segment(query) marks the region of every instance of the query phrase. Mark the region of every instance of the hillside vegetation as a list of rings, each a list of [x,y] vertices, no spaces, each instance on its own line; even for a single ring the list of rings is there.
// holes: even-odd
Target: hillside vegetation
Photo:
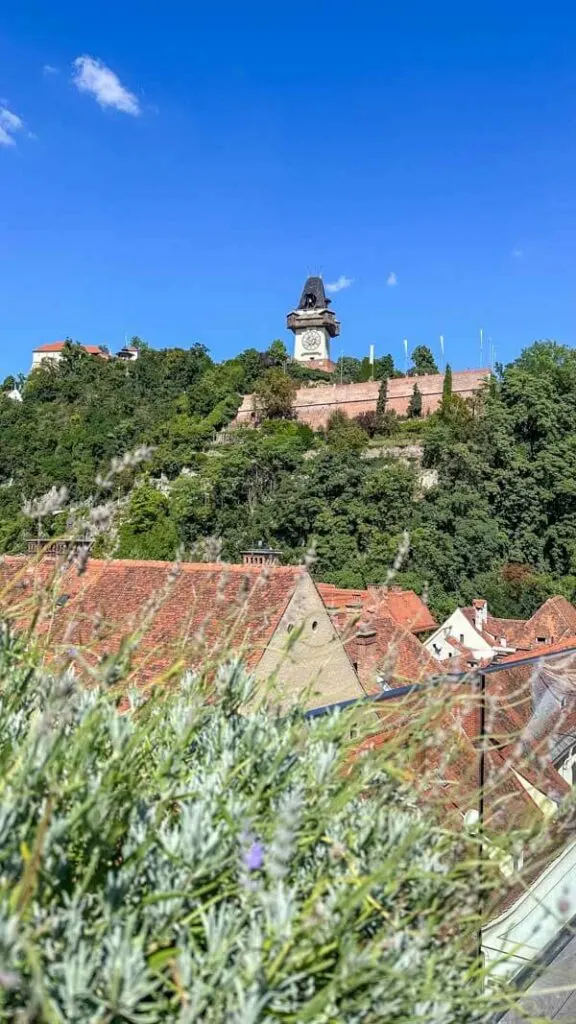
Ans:
[[[114,528],[101,548],[122,557],[172,558],[181,550],[185,557],[238,559],[242,548],[263,541],[281,549],[287,560],[300,560],[313,551],[313,572],[321,579],[352,587],[383,583],[400,549],[396,582],[429,592],[432,606],[438,614],[481,593],[498,615],[527,615],[550,593],[576,594],[576,352],[552,342],[537,342],[494,376],[489,387],[469,405],[447,391],[439,413],[422,421],[414,409],[412,419],[400,423],[380,405],[379,415],[352,422],[337,414],[321,435],[287,418],[291,390],[304,379],[324,377],[287,361],[283,345],[276,341],[265,354],[250,349],[233,359],[216,365],[202,346],[161,351],[143,350],[136,363],[103,362],[72,347],[60,365],[37,370],[25,381],[22,404],[0,396],[0,551],[19,551],[37,526],[23,515],[23,503],[55,487],[66,487],[71,505],[85,507],[94,491],[95,477],[124,452],[147,444],[155,449],[145,465],[126,462],[113,479]],[[422,442],[424,467],[437,469],[439,485],[422,494],[414,468],[393,459],[361,459],[370,435],[413,436]],[[214,444],[214,435],[232,419],[244,392],[259,394],[260,430],[239,430],[224,444]],[[45,516],[39,524],[43,533],[65,533],[64,516]],[[366,379],[365,364],[346,359],[341,369],[348,379]],[[396,372],[387,356],[376,367],[379,378]]]

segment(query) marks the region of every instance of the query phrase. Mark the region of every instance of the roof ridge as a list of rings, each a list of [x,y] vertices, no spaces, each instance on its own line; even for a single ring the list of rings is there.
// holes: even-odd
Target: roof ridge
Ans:
[[[138,559],[108,559],[88,558],[88,568],[93,567],[107,566],[111,568],[118,567],[143,568],[165,568],[170,571],[177,569],[187,572],[228,572],[245,573],[251,575],[268,574],[272,572],[278,575],[303,575],[309,572],[307,567],[299,565],[278,566],[266,565],[246,565],[239,563],[216,562],[212,563],[194,562],[183,562],[179,563],[174,561]],[[0,555],[0,560],[26,563],[31,557],[20,553],[20,555]]]

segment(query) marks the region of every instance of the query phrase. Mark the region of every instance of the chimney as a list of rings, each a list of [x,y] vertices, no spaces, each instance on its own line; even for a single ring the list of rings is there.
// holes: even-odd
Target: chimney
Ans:
[[[369,623],[363,622],[359,626],[355,636],[356,646],[356,661],[355,666],[358,677],[363,686],[373,686],[376,681],[376,675],[379,659],[379,651],[376,632]]]
[[[473,601],[474,617],[474,624],[477,631],[482,631],[487,622],[488,614],[488,610],[487,601],[484,599],[477,599]]]
[[[246,550],[242,552],[242,561],[244,565],[257,566],[279,566],[281,563],[281,551],[265,547],[260,541],[258,547]]]
[[[86,538],[57,538],[59,539],[36,537],[27,540],[27,554],[31,556],[42,554],[46,557],[55,558],[66,557],[72,554],[81,554],[85,552],[89,552],[92,546],[92,542]]]
[[[366,624],[361,624],[356,635],[356,642],[358,646],[368,647],[376,642],[376,630]]]

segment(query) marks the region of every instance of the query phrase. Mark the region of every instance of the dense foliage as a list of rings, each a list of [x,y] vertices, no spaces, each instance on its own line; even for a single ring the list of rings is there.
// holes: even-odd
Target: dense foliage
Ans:
[[[263,540],[282,550],[286,559],[299,560],[314,548],[314,572],[322,579],[350,586],[382,583],[407,530],[411,547],[399,569],[398,581],[421,591],[428,586],[432,607],[439,614],[481,593],[497,615],[525,616],[552,593],[576,594],[576,352],[552,342],[537,342],[497,375],[471,403],[452,393],[449,373],[438,414],[401,422],[386,409],[386,385],[382,385],[378,411],[353,424],[338,415],[320,435],[290,420],[265,419],[259,430],[239,430],[224,444],[213,444],[215,435],[233,416],[243,392],[258,391],[264,415],[286,416],[286,396],[308,373],[314,383],[319,373],[289,362],[283,344],[275,342],[265,354],[252,350],[216,365],[200,345],[189,350],[143,351],[136,363],[104,362],[71,349],[61,365],[33,372],[25,383],[22,404],[0,395],[0,550],[21,550],[30,524],[22,515],[23,500],[36,497],[54,486],[67,486],[72,504],[83,504],[92,492],[94,477],[114,457],[136,445],[151,444],[155,451],[145,471],[128,467],[114,478],[117,534],[110,550],[124,557],[170,558],[182,547],[186,556],[201,557],[205,547],[236,560],[243,548]],[[424,469],[438,472],[438,485],[423,491],[419,463],[386,456],[391,447],[409,440],[421,444]],[[62,519],[55,516],[42,522],[43,531],[62,531]],[[388,360],[384,377],[395,371]]]
[[[171,1022],[326,1022],[433,1021],[437,1024],[468,1024],[490,1020],[496,1003],[483,989],[476,942],[480,901],[493,892],[497,870],[488,858],[480,866],[473,835],[452,835],[416,806],[413,789],[395,751],[350,758],[348,717],[335,714],[308,721],[296,711],[281,720],[266,706],[241,715],[252,690],[238,664],[223,664],[207,704],[205,682],[189,677],[143,704],[133,693],[131,710],[120,716],[112,693],[96,681],[88,691],[67,675],[54,679],[35,666],[35,656],[0,628],[0,1020],[103,1024]]]

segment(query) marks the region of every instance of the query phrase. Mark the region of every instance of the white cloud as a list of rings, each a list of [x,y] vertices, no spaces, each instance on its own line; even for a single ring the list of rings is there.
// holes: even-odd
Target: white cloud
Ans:
[[[138,116],[141,111],[137,97],[123,86],[116,74],[99,60],[85,55],[75,59],[73,63],[73,81],[79,91],[92,94],[102,108],[111,107],[133,116]]]
[[[395,272],[390,272],[386,282],[388,287],[395,287],[398,282],[397,276]]]
[[[326,284],[326,290],[330,293],[336,293],[351,286],[353,279],[349,278],[344,275],[340,275],[340,276],[335,282]]]
[[[512,253],[511,253],[514,258],[519,259],[523,257],[524,255],[524,251],[521,247],[516,247],[512,249]]]
[[[4,106],[0,106],[0,146],[15,146],[16,144],[14,136],[20,131],[24,130],[24,124],[21,118]]]
[[[55,75],[59,73],[59,69],[55,66],[46,63],[43,67],[43,73],[47,76]]]

